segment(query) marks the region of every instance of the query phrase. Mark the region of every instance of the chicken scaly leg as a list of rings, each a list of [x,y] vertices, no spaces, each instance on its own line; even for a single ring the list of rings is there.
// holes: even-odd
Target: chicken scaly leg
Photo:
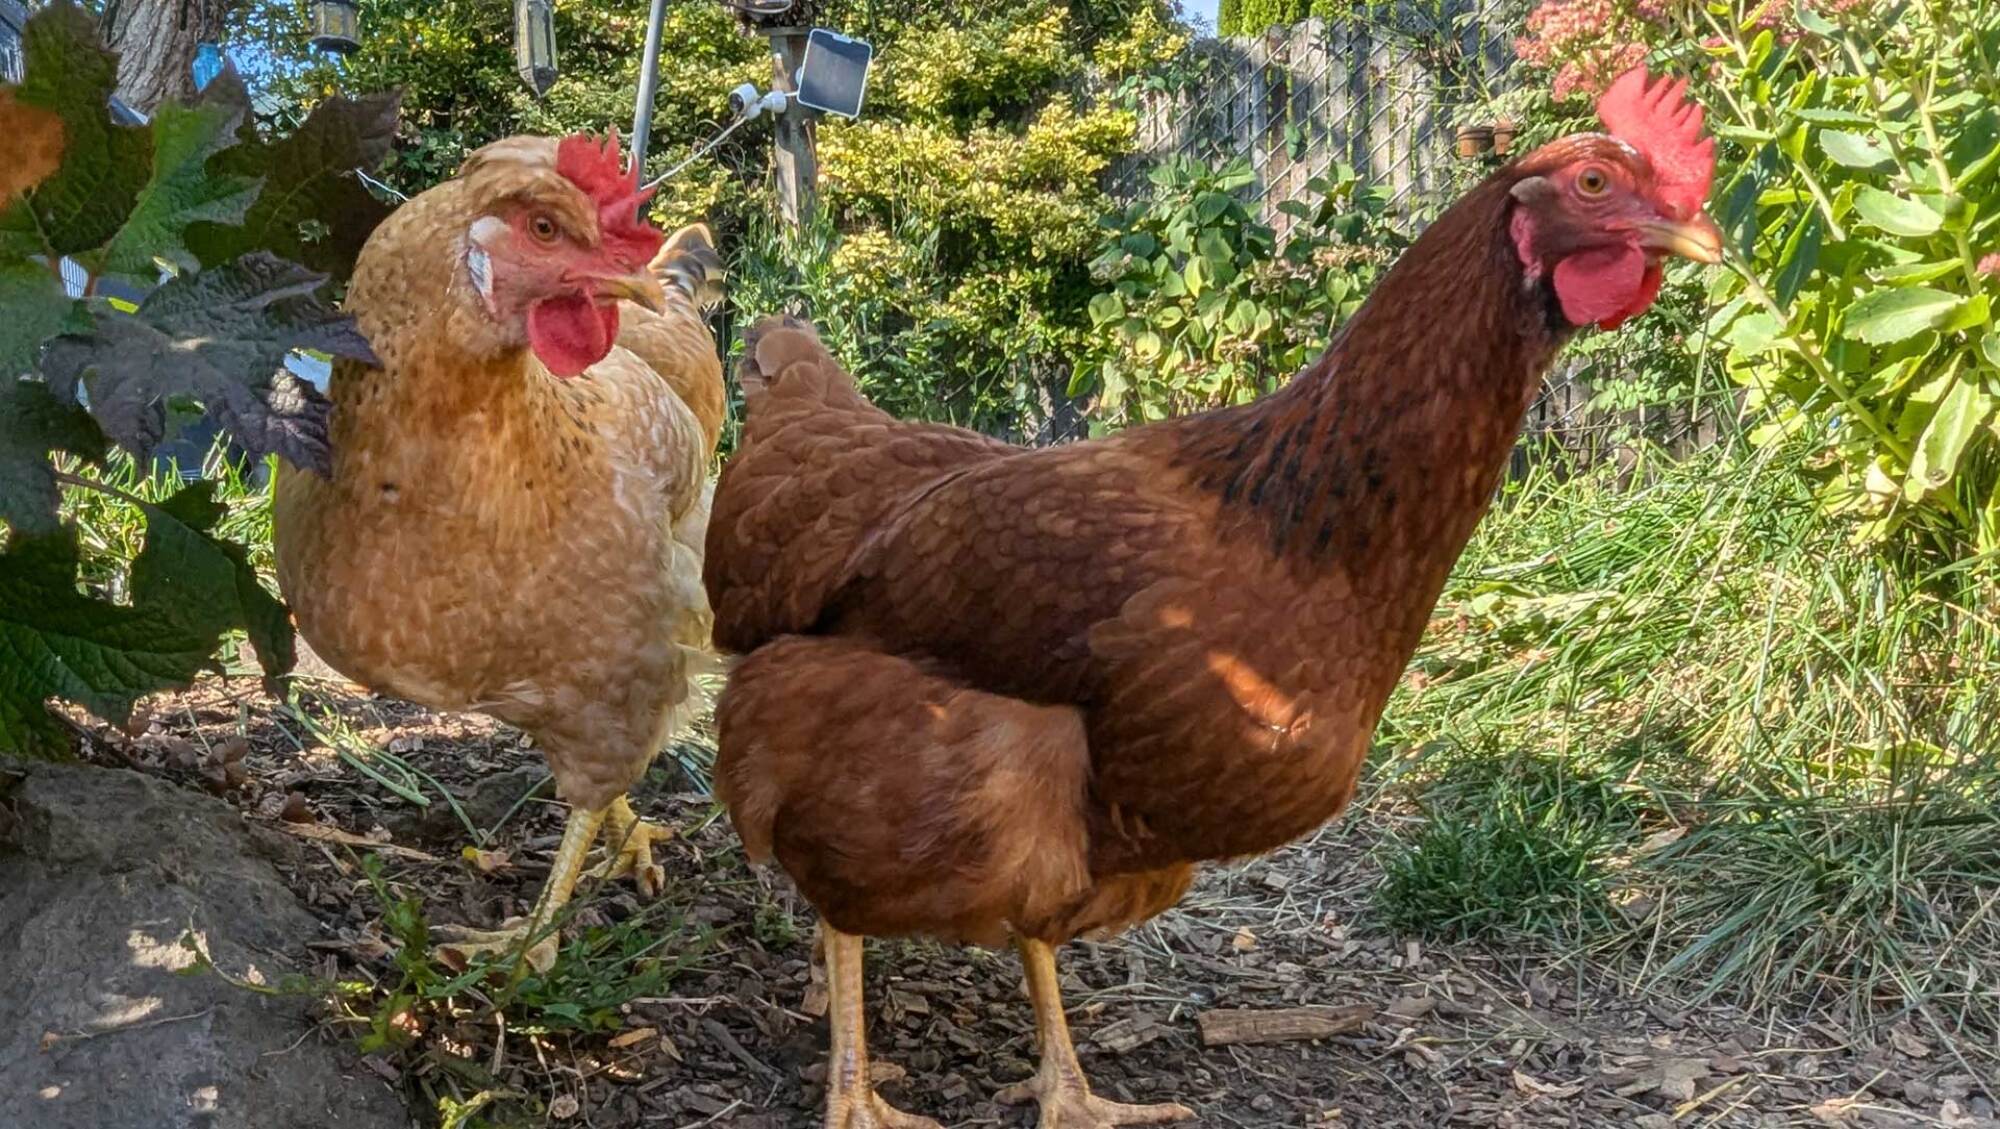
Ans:
[[[875,1092],[871,1079],[865,1036],[862,979],[863,944],[860,936],[842,933],[823,923],[820,927],[820,942],[824,949],[828,983],[831,1054],[827,1072],[827,1094],[826,1129],[943,1129],[936,1120],[902,1112],[886,1104]]]
[[[607,860],[587,873],[590,877],[608,880],[630,875],[642,898],[655,898],[665,889],[664,868],[653,861],[651,851],[652,845],[665,842],[675,834],[673,828],[647,821],[639,817],[622,794],[607,808],[603,834],[607,850]]]
[[[498,930],[486,931],[444,926],[439,930],[453,936],[434,950],[439,958],[452,967],[463,969],[474,953],[503,954],[525,947],[524,960],[535,972],[544,973],[554,966],[559,946],[559,936],[553,922],[557,912],[566,905],[583,870],[585,859],[611,808],[592,812],[572,809],[550,873],[529,917],[508,919]]]
[[[1017,942],[1037,1020],[1037,1036],[1041,1054],[1041,1065],[1034,1079],[1005,1088],[996,1099],[1005,1104],[1020,1104],[1033,1099],[1041,1105],[1037,1129],[1108,1129],[1115,1126],[1160,1124],[1193,1118],[1193,1111],[1179,1104],[1135,1105],[1112,1102],[1092,1095],[1074,1049],[1061,1000],[1053,947],[1041,941],[1022,939]]]

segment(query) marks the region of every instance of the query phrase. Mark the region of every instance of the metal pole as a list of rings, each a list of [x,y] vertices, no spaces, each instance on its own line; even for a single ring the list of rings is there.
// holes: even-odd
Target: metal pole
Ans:
[[[651,119],[656,93],[666,0],[651,0],[648,28],[645,42],[631,137],[632,164],[634,168],[642,170],[648,147]]]

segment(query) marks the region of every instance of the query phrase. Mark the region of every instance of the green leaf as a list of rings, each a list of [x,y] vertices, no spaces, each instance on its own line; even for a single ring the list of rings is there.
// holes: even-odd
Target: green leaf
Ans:
[[[1982,338],[1981,352],[1988,364],[1993,366],[1996,370],[2000,370],[2000,330],[1989,328]]]
[[[152,142],[148,129],[113,124],[106,105],[116,86],[116,56],[101,48],[94,18],[67,2],[48,5],[28,21],[23,37],[26,72],[17,96],[21,102],[50,110],[63,120],[64,156],[58,172],[0,213],[0,261],[38,254],[72,255],[102,247],[123,225],[152,169]]]
[[[1163,350],[1163,340],[1159,334],[1149,329],[1139,334],[1134,343],[1134,352],[1142,360],[1150,362],[1158,358]]]
[[[1895,284],[1908,284],[1929,282],[1959,271],[1962,265],[1955,260],[1940,262],[1921,262],[1896,265],[1869,272],[1871,278],[1880,283]]]
[[[1823,221],[1819,211],[1814,209],[1807,212],[1804,219],[1786,242],[1774,283],[1774,296],[1779,304],[1788,309],[1817,265],[1823,236]]]
[[[1848,308],[1845,323],[1845,336],[1871,344],[1889,344],[1904,340],[1937,325],[1952,314],[1963,300],[1960,296],[1928,287],[1919,286],[1874,290],[1862,296]]]
[[[239,132],[241,142],[210,160],[209,173],[262,178],[263,188],[238,227],[198,221],[187,230],[187,245],[204,266],[222,265],[252,251],[266,250],[346,282],[367,237],[389,212],[354,175],[356,168],[373,172],[390,152],[397,124],[398,92],[350,99],[336,95],[319,103],[296,132],[273,142],[260,141],[248,123]],[[213,83],[204,97],[225,103],[242,96],[240,83],[227,74]]]
[[[1826,125],[1869,126],[1875,124],[1874,120],[1866,115],[1850,111],[1819,107],[1821,108],[1801,108],[1790,111],[1792,115],[1809,122]]]
[[[59,336],[46,347],[42,368],[59,395],[73,395],[78,384],[87,387],[94,415],[113,440],[144,457],[164,438],[168,401],[181,396],[197,400],[255,456],[275,452],[298,466],[325,472],[329,463],[325,432],[326,403],[312,387],[279,370],[283,359],[293,348],[308,348],[367,362],[375,360],[353,323],[324,304],[315,293],[325,278],[260,252],[228,265],[173,279],[148,296],[135,317],[114,315],[101,318],[93,332]]]
[[[1227,194],[1220,192],[1207,192],[1198,197],[1195,203],[1195,212],[1198,223],[1205,226],[1213,223],[1227,211],[1232,200]]]
[[[80,405],[59,400],[46,385],[36,381],[7,378],[0,385],[0,518],[25,535],[51,532],[58,528],[59,491],[48,455],[59,450],[93,462],[102,458],[106,445],[102,433]]]
[[[1938,406],[1918,442],[1907,482],[1916,488],[1918,496],[1946,485],[1954,474],[1959,460],[1970,441],[1994,410],[1995,402],[1974,374],[1962,374]]]
[[[238,223],[257,196],[260,181],[243,175],[212,175],[206,170],[210,157],[233,144],[243,114],[233,107],[214,104],[186,107],[169,104],[159,106],[151,123],[155,142],[152,177],[141,191],[132,214],[101,256],[101,271],[138,278],[150,285],[159,275],[154,260],[161,257],[185,270],[199,266],[182,241],[188,225],[198,221]]]
[[[245,630],[267,674],[274,678],[288,671],[294,663],[294,641],[287,609],[262,586],[245,547],[216,539],[212,532],[227,510],[214,499],[215,482],[193,483],[162,504],[144,506],[148,521],[147,543],[132,567],[131,582],[134,603],[176,608],[199,633],[219,639],[227,630]]]
[[[65,731],[43,705],[50,697],[69,700],[114,723],[123,723],[139,696],[187,685],[213,654],[218,640],[172,605],[159,603],[156,591],[135,592],[130,607],[83,595],[77,588],[78,554],[74,538],[68,531],[31,537],[17,536],[0,555],[0,649],[10,660],[0,666],[0,751],[57,755],[65,748]]]
[[[1861,170],[1874,170],[1888,167],[1894,163],[1894,154],[1885,142],[1870,136],[1833,129],[1823,129],[1818,136],[1820,147],[1829,159],[1849,168]]]
[[[1093,328],[1099,328],[1124,318],[1126,311],[1124,302],[1120,295],[1114,292],[1107,292],[1093,296],[1088,305],[1088,311],[1092,320]]]
[[[59,332],[73,304],[54,275],[41,263],[21,261],[10,264],[0,264],[0,308],[6,315],[0,322],[0,382],[10,382],[13,378],[34,369],[43,341]]]
[[[1199,298],[1210,276],[1210,269],[1206,259],[1197,257],[1189,259],[1181,273],[1188,295]]]
[[[1864,221],[1890,234],[1907,237],[1924,237],[1935,233],[1942,227],[1943,217],[1924,205],[1871,186],[1863,186],[1856,197],[1855,206]]]

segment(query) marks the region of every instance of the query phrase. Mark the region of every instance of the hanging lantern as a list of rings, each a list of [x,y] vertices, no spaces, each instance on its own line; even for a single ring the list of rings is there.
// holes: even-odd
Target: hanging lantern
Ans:
[[[539,97],[545,94],[554,83],[558,75],[552,0],[514,0],[515,52],[518,74],[526,85]]]
[[[313,32],[310,42],[312,47],[333,54],[343,56],[359,49],[359,10],[357,0],[311,0]]]
[[[222,73],[225,67],[225,59],[218,45],[212,42],[198,42],[191,66],[192,77],[197,92],[203,90]]]

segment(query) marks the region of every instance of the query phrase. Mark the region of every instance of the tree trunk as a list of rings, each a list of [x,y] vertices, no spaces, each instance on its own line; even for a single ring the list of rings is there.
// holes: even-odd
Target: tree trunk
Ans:
[[[119,53],[117,96],[128,106],[149,115],[163,102],[191,97],[195,93],[191,67],[197,44],[205,39],[214,41],[220,38],[224,4],[218,0],[114,0],[106,6],[103,31],[107,47]]]

